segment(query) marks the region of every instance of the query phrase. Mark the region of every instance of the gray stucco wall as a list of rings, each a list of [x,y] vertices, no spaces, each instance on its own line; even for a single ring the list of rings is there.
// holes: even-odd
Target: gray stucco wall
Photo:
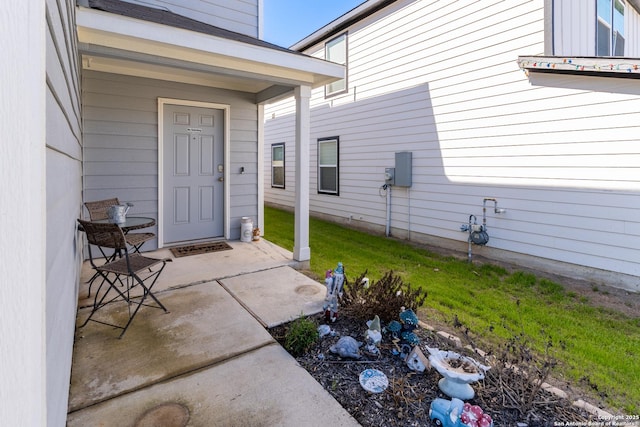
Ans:
[[[123,202],[134,202],[133,214],[158,218],[158,98],[166,98],[207,102],[230,105],[230,159],[225,159],[231,173],[230,192],[230,239],[240,239],[240,218],[245,215],[256,219],[258,211],[257,165],[258,141],[257,107],[252,94],[172,82],[89,71],[85,71],[83,75],[82,94],[84,112],[84,201],[117,197]],[[158,246],[157,240],[144,245],[147,250]],[[246,169],[244,174],[239,173],[241,165]],[[157,226],[150,231],[157,233]]]

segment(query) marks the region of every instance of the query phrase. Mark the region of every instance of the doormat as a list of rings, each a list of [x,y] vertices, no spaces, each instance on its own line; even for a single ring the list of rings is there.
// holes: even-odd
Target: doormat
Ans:
[[[210,242],[200,244],[188,245],[170,248],[172,254],[176,257],[182,257],[213,252],[228,250],[233,248],[225,242]]]

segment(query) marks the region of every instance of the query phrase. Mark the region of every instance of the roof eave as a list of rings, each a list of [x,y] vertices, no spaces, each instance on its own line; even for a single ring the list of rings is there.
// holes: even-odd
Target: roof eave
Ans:
[[[519,56],[517,61],[520,68],[528,73],[532,72],[591,76],[640,79],[640,58],[618,57],[572,57],[550,56]]]
[[[330,62],[304,55],[258,46],[187,30],[113,14],[97,10],[79,7],[77,15],[77,26],[79,42],[86,45],[101,46],[108,49],[125,51],[142,55],[151,52],[156,56],[166,58],[173,61],[182,61],[186,64],[191,63],[214,66],[220,69],[245,73],[256,79],[263,79],[275,84],[320,86],[344,77],[344,67]]]

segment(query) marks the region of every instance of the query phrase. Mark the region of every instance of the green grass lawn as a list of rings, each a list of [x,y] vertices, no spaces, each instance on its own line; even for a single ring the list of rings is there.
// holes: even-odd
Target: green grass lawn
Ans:
[[[311,218],[310,223],[311,270],[319,278],[324,278],[324,271],[335,267],[339,261],[343,263],[347,277],[354,278],[367,269],[370,280],[378,280],[387,270],[392,270],[413,287],[423,287],[429,294],[420,320],[452,325],[455,317],[469,329],[479,347],[489,347],[522,332],[532,342],[534,349],[542,353],[550,341],[552,354],[558,362],[553,375],[600,397],[611,407],[631,415],[640,414],[640,317],[631,318],[619,312],[589,304],[588,296],[566,291],[560,284],[522,272],[510,273],[502,267],[487,264],[483,265],[470,264],[464,260],[444,257],[399,241],[354,230],[332,223]],[[289,250],[293,250],[293,214],[265,206],[265,239]]]

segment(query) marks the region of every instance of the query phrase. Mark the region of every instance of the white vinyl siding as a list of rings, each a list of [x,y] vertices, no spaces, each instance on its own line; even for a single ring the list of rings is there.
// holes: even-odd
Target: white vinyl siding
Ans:
[[[75,25],[75,0],[59,1],[47,0],[46,5],[46,87],[43,79],[42,84],[46,89],[46,210],[43,214],[46,219],[46,362],[47,408],[47,425],[64,425],[67,411],[67,398],[69,389],[79,274],[79,251],[76,219],[80,216],[82,189],[82,137],[79,65],[76,52],[77,44]]]
[[[625,57],[640,58],[640,13],[634,8],[628,5],[625,14],[625,33],[626,37],[625,52]]]
[[[563,0],[561,1],[553,0],[553,34],[548,36],[553,37],[553,51],[547,54],[563,56],[596,56],[595,50],[596,30],[596,0],[591,1],[577,0]]]
[[[158,148],[157,97],[227,104],[231,107],[231,151],[228,165],[232,171],[230,187],[230,207],[231,239],[238,239],[240,235],[240,220],[242,216],[257,217],[257,171],[249,166],[257,163],[257,106],[249,94],[213,88],[105,73],[85,71],[83,75],[84,132],[85,138],[85,180],[84,195],[85,201],[116,197],[123,201],[134,202],[134,214],[158,218]],[[245,173],[239,173],[241,167],[245,167]],[[158,242],[152,241],[148,249]]]
[[[382,231],[386,221],[385,198],[379,195],[385,168],[394,166],[394,153],[402,151],[413,152],[413,185],[409,188],[392,188],[391,229],[396,236],[431,242],[466,252],[467,235],[458,231],[471,214],[481,217],[483,197],[495,197],[506,214],[488,213],[489,246],[473,248],[478,253],[523,254],[631,275],[640,275],[640,219],[638,215],[640,178],[637,167],[640,161],[640,111],[637,107],[639,93],[636,80],[532,73],[529,77],[518,68],[518,55],[543,55],[545,42],[545,1],[432,2],[400,0],[349,28],[349,73],[351,93],[326,100],[322,88],[312,92],[311,138],[340,134],[340,196],[329,198],[310,192],[310,211],[318,215]],[[265,139],[269,142],[293,140],[292,99],[266,107]],[[266,202],[292,207],[292,187],[275,198],[265,190]],[[323,41],[304,53],[321,58],[325,50]],[[317,172],[311,170],[310,189],[317,188]],[[312,144],[310,164],[317,164],[317,151]],[[295,156],[291,148],[286,156]]]
[[[263,172],[265,201],[281,206],[294,206],[295,200],[295,192],[296,184],[294,175],[295,167],[288,167],[285,171],[285,186],[286,190],[272,187],[271,174],[271,166],[268,160],[271,156],[269,148],[271,144],[284,142],[288,149],[285,150],[285,164],[290,165],[295,165],[295,103],[292,97],[282,102],[265,107],[265,125],[269,124],[269,133],[265,127],[265,138],[264,147],[266,151],[264,156],[265,160]],[[315,152],[315,144],[310,144],[310,152]],[[310,165],[313,165],[312,160],[310,160]],[[268,120],[266,110],[268,110]],[[315,167],[310,169],[315,171]],[[315,176],[314,172],[311,176]]]
[[[254,37],[259,37],[259,4],[260,0],[211,0],[207,1],[197,0],[146,0],[142,1],[130,0],[123,0],[128,2],[145,6],[154,6],[162,9],[166,9],[174,13],[205,23]]]

